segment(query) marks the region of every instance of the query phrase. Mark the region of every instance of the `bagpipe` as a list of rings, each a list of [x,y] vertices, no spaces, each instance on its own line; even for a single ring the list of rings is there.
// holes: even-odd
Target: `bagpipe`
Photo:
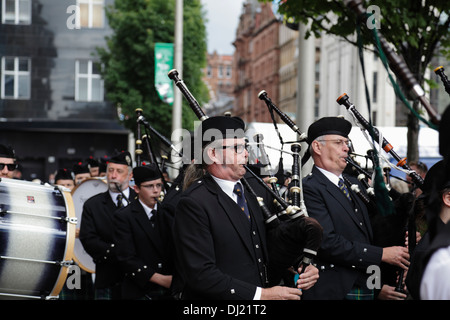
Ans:
[[[309,159],[309,152],[306,152],[303,160],[300,154],[301,148],[300,142],[303,142],[307,140],[307,134],[301,131],[292,119],[275,105],[269,97],[266,91],[262,90],[258,95],[259,99],[265,102],[270,112],[275,111],[279,115],[281,120],[291,128],[298,136],[298,141],[291,144],[291,149],[293,158],[292,173],[291,177],[292,181],[289,190],[288,196],[294,206],[299,207],[303,212],[307,212],[307,209],[304,203],[302,181],[302,165]]]
[[[284,211],[280,216],[285,216],[289,219],[280,219],[278,213],[274,213],[269,210],[263,199],[256,194],[248,181],[244,178],[241,179],[249,192],[253,194],[258,200],[266,226],[268,249],[270,259],[269,268],[273,270],[271,282],[276,285],[281,278],[281,273],[292,266],[301,268],[301,273],[311,263],[321,244],[322,240],[323,230],[320,224],[315,219],[308,216],[306,212],[299,207],[289,203],[270,187],[255,173],[246,165],[244,165],[246,171],[252,175],[260,186],[261,186],[277,201]],[[188,102],[189,105],[199,120],[203,121],[208,118],[197,101],[180,78],[177,69],[169,71],[168,76],[180,90]]]
[[[165,193],[170,187],[163,174],[165,163],[168,157],[164,155],[161,155],[161,164],[158,164],[156,156],[154,151],[150,143],[150,133],[147,131],[150,131],[159,138],[161,142],[179,155],[181,154],[170,141],[163,135],[155,129],[148,123],[143,115],[143,110],[140,108],[135,109],[137,117],[137,130],[135,146],[135,152],[136,166],[141,166],[145,164],[143,161],[143,156],[144,150],[142,146],[144,145],[147,152],[147,156],[150,164],[155,164],[160,174],[164,187],[158,199],[160,203],[164,198]],[[142,133],[141,125],[144,125],[145,134]]]
[[[356,120],[356,122],[360,128],[368,133],[372,139],[372,141],[368,140],[371,144],[373,140],[378,143],[382,147],[385,152],[390,154],[397,162],[397,166],[403,168],[412,179],[416,183],[419,188],[422,188],[424,182],[421,176],[420,176],[413,170],[409,167],[406,161],[406,158],[401,158],[395,151],[392,145],[388,142],[386,138],[381,135],[378,129],[372,126],[358,111],[355,107],[349,100],[349,96],[345,93],[340,96],[337,99],[338,104],[343,105],[351,114]]]
[[[443,66],[440,66],[434,69],[435,74],[439,76],[444,86],[445,91],[450,95],[450,82],[444,71],[445,70]]]
[[[408,229],[408,236],[409,252],[412,253],[416,243],[416,228],[414,216],[414,210],[415,198],[413,194],[409,193],[401,194],[390,187],[390,168],[388,167],[383,169],[384,173],[385,182],[382,182],[385,186],[386,193],[383,193],[383,187],[376,187],[377,182],[373,176],[363,169],[349,156],[346,161],[354,170],[358,172],[358,180],[367,188],[366,192],[361,192],[356,185],[350,186],[355,192],[365,203],[368,209],[374,234],[374,244],[382,247],[386,247],[396,245],[403,245],[406,231]],[[377,143],[384,151],[392,156],[397,162],[396,168],[401,169],[412,178],[412,181],[422,190],[424,181],[417,173],[408,166],[406,158],[402,158],[395,152],[393,147],[382,134],[363,117],[349,100],[348,95],[344,93],[337,98],[337,104],[344,105],[364,134],[369,144],[373,146],[373,150],[376,150],[374,143]],[[397,267],[385,266],[385,278],[390,278],[391,282],[395,282]],[[403,292],[403,275],[404,271],[402,268],[395,289],[396,291]],[[380,201],[392,204],[393,212],[383,212],[379,205]],[[377,165],[372,152],[370,157],[374,167]],[[372,178],[372,187],[367,181]],[[391,164],[386,159],[386,163]]]
[[[377,32],[377,35],[380,47],[384,53],[391,69],[406,89],[412,100],[417,99],[427,112],[432,123],[439,126],[440,120],[440,114],[434,109],[426,98],[424,89],[420,85],[406,64],[406,63],[394,50],[389,44],[388,42],[381,33]],[[359,18],[363,21],[367,21],[369,17],[366,10],[363,5],[363,0],[343,0],[344,4],[356,13]]]

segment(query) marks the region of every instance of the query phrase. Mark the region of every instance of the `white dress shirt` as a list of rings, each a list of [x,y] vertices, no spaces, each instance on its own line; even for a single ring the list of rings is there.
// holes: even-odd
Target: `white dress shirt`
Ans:
[[[109,189],[109,193],[114,203],[117,205],[117,196],[121,193],[117,192],[113,192],[110,190]],[[128,200],[129,199],[130,193],[130,192],[129,188],[124,189],[122,192]],[[127,200],[124,197],[122,200],[123,206],[127,206],[128,204]]]
[[[143,208],[149,219],[153,216],[152,210],[157,210],[157,204],[156,202],[153,208],[148,207],[146,204],[144,204],[139,198],[139,201]]]
[[[424,300],[450,300],[450,247],[445,247],[440,249],[439,249],[433,253],[425,269],[420,286],[420,297]]]

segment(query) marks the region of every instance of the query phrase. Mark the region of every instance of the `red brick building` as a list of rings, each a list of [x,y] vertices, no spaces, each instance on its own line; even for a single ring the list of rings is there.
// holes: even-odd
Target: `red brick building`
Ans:
[[[236,70],[235,95],[235,99],[233,115],[240,116],[247,122],[257,121],[258,122],[270,122],[272,121],[266,104],[258,98],[258,94],[261,90],[265,90],[272,101],[278,101],[279,93],[279,30],[280,24],[276,19],[272,11],[271,5],[267,3],[263,4],[256,1],[247,1],[244,5],[237,30],[234,45],[236,49],[234,55],[234,69]]]
[[[205,78],[204,78],[208,85],[210,92],[210,96],[211,100],[216,100],[219,96],[223,94],[228,95],[233,95],[233,74],[232,70],[233,64],[233,55],[220,55],[215,51],[214,53],[208,54],[207,61],[207,67],[205,71]]]

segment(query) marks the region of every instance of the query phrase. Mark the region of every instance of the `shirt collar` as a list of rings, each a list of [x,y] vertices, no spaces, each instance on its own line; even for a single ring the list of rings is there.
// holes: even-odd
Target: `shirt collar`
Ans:
[[[109,193],[114,203],[115,202],[117,201],[117,196],[121,193],[119,192],[113,192],[110,190],[109,189]],[[128,200],[129,199],[130,191],[129,187],[128,189],[127,187],[126,189],[121,192],[125,195],[125,196]],[[122,200],[126,201],[125,199]]]
[[[148,217],[151,218],[152,214],[153,216],[152,210],[157,210],[157,203],[154,204],[156,205],[152,208],[149,207],[145,204],[139,199],[139,201]]]
[[[322,168],[316,166],[316,168],[324,174],[334,185],[338,186],[339,180],[340,179],[342,178],[342,174],[338,176],[335,175],[335,174],[328,171]]]
[[[224,193],[225,193],[230,197],[235,200],[237,197],[235,193],[233,192],[235,184],[238,182],[240,183],[240,181],[239,180],[235,181],[226,180],[218,178],[212,175],[211,176],[217,183]]]

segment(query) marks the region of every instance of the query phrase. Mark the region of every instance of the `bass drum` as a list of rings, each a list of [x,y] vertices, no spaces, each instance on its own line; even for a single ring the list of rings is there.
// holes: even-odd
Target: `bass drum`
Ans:
[[[26,181],[2,178],[0,184],[0,299],[56,299],[64,284],[68,273],[68,269],[72,263],[75,235],[76,219],[71,195],[68,189]]]
[[[105,192],[108,190],[106,179],[100,178],[90,178],[85,180],[75,187],[72,191],[72,196],[75,208],[75,213],[78,222],[78,226],[82,225],[81,224],[82,214],[83,210],[83,206],[86,200],[100,193]],[[95,273],[95,264],[91,256],[85,251],[83,246],[81,242],[78,237],[75,239],[74,254],[74,259],[79,266],[84,270],[90,273]]]

